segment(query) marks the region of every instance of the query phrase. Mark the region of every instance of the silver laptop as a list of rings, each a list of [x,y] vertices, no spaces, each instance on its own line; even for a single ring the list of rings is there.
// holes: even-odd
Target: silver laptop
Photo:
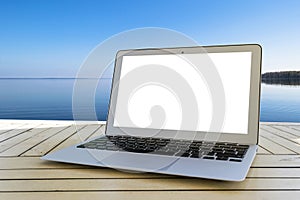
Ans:
[[[47,155],[41,159],[87,165],[141,172],[148,172],[232,181],[240,181],[244,180],[258,149],[261,61],[261,46],[254,44],[234,45],[153,49],[122,50],[118,52],[116,56],[109,110],[106,126],[105,135],[63,149]]]

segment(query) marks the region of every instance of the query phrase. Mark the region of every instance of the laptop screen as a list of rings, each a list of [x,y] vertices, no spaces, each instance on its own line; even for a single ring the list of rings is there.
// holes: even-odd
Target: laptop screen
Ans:
[[[183,58],[181,54],[142,55],[123,56],[122,61],[120,78],[113,125],[115,127],[142,128],[173,130],[214,132],[243,134],[247,134],[248,127],[251,63],[252,52],[244,51],[246,52],[228,52],[201,54],[185,54]],[[214,77],[204,77],[207,75],[203,71],[211,72],[213,67],[216,72],[221,82],[223,97],[217,100],[224,102],[224,116],[221,130],[218,128],[214,128],[211,124],[216,112],[212,99],[213,97],[212,92],[217,92],[210,89],[211,85],[208,84],[207,79],[214,79]],[[182,102],[192,101],[192,98],[196,104],[195,109],[197,121],[197,125],[188,125],[182,126],[183,114],[185,108]],[[183,80],[188,87],[186,96],[178,96],[175,90],[184,88],[182,82]],[[194,66],[189,60],[194,60],[203,61],[203,65]],[[146,69],[145,74],[141,69],[149,68],[155,66],[150,74]],[[164,79],[159,82],[157,76],[163,74]],[[128,112],[129,120],[124,118],[123,112]],[[206,60],[208,57],[212,65],[206,65]],[[130,84],[125,83],[129,79]],[[173,87],[167,86],[172,83]],[[192,90],[192,94],[187,93]],[[175,72],[176,77],[172,76]],[[134,81],[136,78],[139,82]],[[131,94],[126,96],[123,94]]]

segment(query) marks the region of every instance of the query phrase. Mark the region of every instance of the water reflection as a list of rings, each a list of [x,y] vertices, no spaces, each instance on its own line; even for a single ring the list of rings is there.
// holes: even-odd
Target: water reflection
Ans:
[[[270,84],[275,85],[291,85],[300,86],[300,79],[296,78],[262,78],[262,83]]]

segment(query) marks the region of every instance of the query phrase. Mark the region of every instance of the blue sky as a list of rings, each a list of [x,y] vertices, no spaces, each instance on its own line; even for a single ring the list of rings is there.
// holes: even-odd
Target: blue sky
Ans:
[[[77,0],[25,0],[0,0],[0,77],[55,77],[74,76],[88,53],[99,43],[109,37],[125,30],[144,27],[159,27],[173,29],[186,34],[195,39],[201,45],[248,43],[260,43],[263,47],[263,71],[300,69],[300,58],[299,54],[300,40],[300,1],[294,0],[283,1],[269,0],[253,0],[249,1],[229,0],[224,1],[192,0],[187,1],[169,0],[132,0],[120,1],[109,0],[105,1]]]

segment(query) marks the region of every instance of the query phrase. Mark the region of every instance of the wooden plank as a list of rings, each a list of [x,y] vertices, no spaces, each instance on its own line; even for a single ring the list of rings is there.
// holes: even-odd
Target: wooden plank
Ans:
[[[164,177],[173,178],[177,176],[162,175],[160,174],[132,172],[132,173],[113,169],[105,168],[79,168],[77,169],[35,169],[13,170],[0,170],[0,180],[12,180],[23,179],[21,180],[30,179],[87,179],[95,179],[95,178],[99,179],[120,178],[162,178]]]
[[[60,144],[52,150],[50,151],[52,152],[56,151],[65,147],[66,147],[80,143],[87,140],[91,135],[101,127],[102,126],[97,124],[95,125],[90,125],[86,126],[83,128],[79,130],[78,130],[76,134],[74,134],[66,140]]]
[[[6,140],[16,136],[25,132],[32,129],[32,125],[28,124],[25,124],[16,129],[9,130],[5,132],[0,135],[0,142],[2,142]]]
[[[298,122],[260,122],[260,126],[269,125],[280,125],[287,126],[285,125],[292,126],[300,126],[300,123]]]
[[[272,153],[273,154],[278,154],[276,155],[283,154],[296,154],[296,153],[290,150],[285,148],[278,144],[274,143],[274,142],[269,140],[264,137],[261,136],[263,135],[260,135],[259,140],[259,145],[260,145],[265,149]]]
[[[67,126],[75,123],[73,122],[75,121],[56,120],[6,120],[0,119],[0,124],[16,124],[14,125],[29,124],[34,125],[34,126],[42,124],[49,126],[53,126],[60,125]],[[31,128],[33,128],[32,126]]]
[[[290,128],[286,126],[267,126],[263,128],[265,130],[273,134],[275,134],[279,136],[283,137],[289,140],[296,139],[300,137],[300,132],[296,130]]]
[[[165,175],[159,174],[149,173],[127,172],[122,171],[113,169],[105,168],[81,168],[79,169],[36,169],[4,170],[0,170],[0,180],[16,180],[20,179],[24,180],[31,179],[46,179],[44,180],[53,179],[112,179],[119,178],[117,179],[125,178],[129,179],[136,178],[178,178],[178,176]],[[247,176],[249,178],[300,178],[300,168],[251,168]]]
[[[250,168],[250,169],[247,175],[248,178],[300,178],[300,168]]]
[[[298,155],[257,155],[255,158],[253,164],[252,162],[252,167],[300,167],[300,156]]]
[[[298,130],[292,127],[280,125],[281,126],[268,126],[268,128],[264,130],[266,130],[272,133],[285,138],[297,144],[300,144],[300,130]]]
[[[61,163],[42,160],[38,157],[0,157],[0,169],[31,169],[62,168],[90,168],[92,167],[79,165]],[[298,155],[257,155],[254,160],[252,167],[300,167],[300,156]]]
[[[91,168],[91,167],[80,165],[68,164],[57,162],[46,161],[41,159],[38,157],[0,157],[0,169],[43,169],[62,168],[67,169],[72,168],[70,169],[79,168]]]
[[[34,128],[36,129],[31,129],[23,133],[16,135],[16,136],[4,141],[0,143],[0,152],[3,152],[8,149],[11,148],[16,145],[32,137],[33,137],[38,134],[50,128]]]
[[[11,123],[9,124],[0,124],[1,125],[0,128],[0,135],[13,129],[19,129],[26,124],[15,124]]]
[[[262,132],[260,132],[263,137],[267,138],[275,143],[279,144],[280,145],[293,152],[294,153],[300,154],[300,145],[296,143],[279,136],[271,133],[267,131],[263,130],[260,131]]]
[[[5,130],[0,130],[0,135],[1,135],[10,131],[12,131],[12,129],[3,129]]]
[[[290,137],[291,140],[298,144],[300,144],[300,126],[276,126],[276,128],[294,135],[294,137]]]
[[[258,149],[257,154],[270,154],[272,153],[268,151],[261,146],[259,146]]]
[[[300,126],[294,127],[296,126],[292,127],[294,126],[271,126],[273,127],[281,130],[292,134],[298,137],[300,137]]]
[[[290,129],[296,130],[296,133],[300,132],[300,122],[298,126],[289,126]],[[300,144],[300,135],[299,138],[293,140],[296,142],[299,144]]]
[[[24,141],[3,152],[0,153],[0,156],[18,156],[32,148],[40,143],[44,141],[50,137],[58,133],[67,128],[68,127],[62,126],[60,127],[56,127],[47,129],[34,135],[34,137],[31,137]],[[24,134],[26,134],[25,132]]]
[[[4,132],[2,132],[4,133],[0,135],[0,145],[1,143],[2,142],[18,135],[26,132],[27,131],[32,130],[29,128],[25,129],[18,129],[8,130]]]
[[[60,191],[120,191],[118,190],[127,191],[138,191],[140,190],[144,191],[159,190],[163,191],[174,190],[178,191],[183,190],[300,190],[300,179],[294,178],[284,178],[286,179],[275,178],[267,179],[263,178],[247,179],[242,182],[230,182],[190,178],[162,178],[158,179],[80,179],[46,180],[14,180],[6,181],[0,180],[0,192],[16,192],[51,191],[55,192]]]
[[[98,137],[105,134],[105,125],[101,125],[99,128],[100,129],[98,129],[87,139]]]
[[[234,199],[253,200],[257,199],[272,200],[280,200],[285,199],[294,200],[298,200],[300,195],[300,191],[141,191],[137,192],[129,191],[121,191],[87,192],[77,191],[75,192],[38,192],[28,193],[24,192],[14,193],[0,193],[0,199],[8,199],[15,200],[13,199],[32,200],[38,200],[69,199],[76,200],[97,199],[122,200],[161,199],[167,200],[169,199],[176,200],[189,199],[187,200],[212,199],[232,200]]]
[[[300,131],[300,123],[298,123],[296,127],[296,125],[289,125],[289,127],[294,129]]]
[[[79,130],[86,126],[84,125],[79,126],[75,127],[74,125],[72,126],[70,126],[57,134],[51,137],[29,150],[20,156],[42,156],[49,152],[54,148],[60,144],[62,142],[66,140],[66,139],[74,134],[75,134],[77,128]]]

